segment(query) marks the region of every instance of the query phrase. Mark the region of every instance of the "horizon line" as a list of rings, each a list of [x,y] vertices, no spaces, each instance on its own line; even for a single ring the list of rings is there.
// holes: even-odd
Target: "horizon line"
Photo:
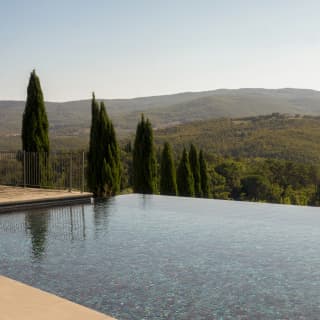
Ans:
[[[320,92],[320,89],[305,88],[291,87],[270,88],[262,87],[241,87],[237,88],[222,88],[203,90],[187,91],[183,91],[170,93],[166,93],[154,95],[137,96],[122,98],[118,97],[112,98],[96,98],[96,100],[110,101],[115,100],[131,100],[149,98],[154,98],[158,97],[171,96],[185,94],[189,94],[206,93],[225,90],[227,91],[254,90],[268,90],[272,91],[281,90],[300,90],[309,91]],[[79,98],[81,99],[67,100],[43,100],[47,103],[67,103],[79,101],[91,101],[91,98]],[[5,102],[23,102],[27,99],[0,99],[0,101]]]

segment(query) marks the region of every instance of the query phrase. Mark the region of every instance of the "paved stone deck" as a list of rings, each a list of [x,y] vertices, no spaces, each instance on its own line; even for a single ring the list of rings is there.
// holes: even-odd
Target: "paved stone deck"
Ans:
[[[0,185],[0,212],[22,208],[27,207],[41,206],[48,205],[59,204],[63,204],[75,202],[89,202],[92,195],[91,193],[83,193],[76,191],[69,192],[64,190],[52,190],[48,189],[32,188],[14,187],[4,186]]]
[[[48,293],[13,280],[2,276],[0,276],[0,319],[3,320],[110,320],[115,319],[108,316],[90,309]]]

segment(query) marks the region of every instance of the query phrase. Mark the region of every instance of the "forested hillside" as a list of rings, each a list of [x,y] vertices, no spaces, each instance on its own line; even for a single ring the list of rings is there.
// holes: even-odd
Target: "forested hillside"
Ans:
[[[306,163],[316,164],[320,163],[320,117],[300,116],[293,116],[274,114],[272,115],[245,118],[227,119],[214,119],[203,121],[198,121],[174,126],[163,129],[158,129],[154,130],[155,143],[158,147],[165,141],[169,141],[173,146],[174,152],[180,153],[184,146],[188,147],[191,142],[200,148],[205,149],[206,154],[213,157],[218,156],[227,156],[245,158],[256,158],[283,159]],[[59,135],[54,131],[50,130],[50,136],[51,146],[52,150],[87,150],[89,139],[89,130],[81,133],[78,132],[73,135]],[[19,135],[15,136],[0,137],[0,150],[16,150],[21,148],[21,139]],[[129,141],[133,142],[133,133],[130,132],[120,137],[120,144],[124,147]]]
[[[297,116],[293,117],[285,115],[275,114],[256,117],[233,119],[217,119],[195,122],[159,130],[155,131],[156,143],[160,144],[165,141],[170,141],[176,150],[182,150],[183,146],[186,146],[192,143],[205,150],[207,154],[215,154],[223,156],[228,156],[244,158],[254,158],[258,157],[274,159],[282,159],[310,163],[320,163],[320,117]]]

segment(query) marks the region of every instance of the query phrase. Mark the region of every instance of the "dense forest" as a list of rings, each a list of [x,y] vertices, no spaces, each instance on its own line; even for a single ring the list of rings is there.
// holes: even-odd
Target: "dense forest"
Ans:
[[[223,157],[215,155],[204,154],[207,160],[208,182],[209,187],[207,194],[208,198],[242,200],[301,205],[320,205],[320,191],[319,187],[320,179],[320,167],[316,165],[285,160],[257,158],[241,158]],[[122,187],[131,189],[132,181],[132,173],[131,150],[129,145],[122,149],[123,168]],[[176,169],[178,168],[184,153],[185,148],[180,155],[176,156],[174,160]],[[160,155],[161,149],[158,149],[157,156],[159,164],[161,159]]]

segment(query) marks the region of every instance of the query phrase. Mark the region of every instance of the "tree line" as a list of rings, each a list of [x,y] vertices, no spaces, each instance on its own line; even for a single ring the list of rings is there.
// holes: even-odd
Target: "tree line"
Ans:
[[[114,127],[103,102],[98,102],[93,94],[91,102],[91,122],[87,174],[87,183],[90,191],[97,197],[106,197],[115,195],[125,188],[131,188],[135,193],[152,194],[163,194],[163,195],[228,199],[311,205],[320,205],[320,179],[319,168],[313,165],[282,160],[257,158],[253,159],[244,158],[240,159],[213,156],[212,154],[206,154],[206,159],[203,151],[193,144],[183,148],[181,154],[177,155],[170,144],[165,142],[160,150],[155,149],[151,122],[142,115],[136,129],[133,148],[130,143],[123,148],[119,147]],[[48,131],[49,126],[39,78],[33,70],[30,76],[27,93],[26,107],[23,115],[22,132],[22,140],[23,150],[31,152],[50,152],[50,147]]]
[[[196,148],[191,144],[189,155],[184,148],[177,172],[175,166],[170,145],[165,142],[161,158],[160,177],[158,177],[158,165],[155,153],[152,126],[149,120],[142,115],[141,120],[137,126],[132,157],[132,187],[134,192],[146,194],[158,193],[168,195],[195,196],[199,197],[208,196],[208,177],[206,164],[202,152],[198,155]],[[122,167],[120,157],[120,150],[113,124],[107,113],[104,103],[97,101],[93,92],[91,104],[91,119],[90,138],[88,155],[87,182],[89,189],[95,196],[106,197],[114,195],[120,192],[121,186]],[[49,125],[42,91],[39,78],[34,69],[31,73],[27,90],[27,99],[22,122],[22,141],[23,151],[40,153],[39,167],[45,167],[41,154],[50,152],[49,133]]]
[[[189,153],[184,149],[177,170],[172,153],[172,148],[168,142],[164,143],[159,165],[157,160],[153,138],[153,132],[151,122],[142,115],[141,119],[137,125],[132,156],[132,188],[135,193],[148,194],[154,194],[159,193],[165,195],[199,197],[209,197],[209,190],[207,166],[202,151],[198,152],[195,146],[191,144]],[[116,195],[120,190],[120,186],[122,170],[120,159],[120,149],[117,142],[113,125],[107,114],[103,101],[98,104],[93,93],[91,106],[92,114],[88,160],[87,180],[90,191],[99,197]]]

